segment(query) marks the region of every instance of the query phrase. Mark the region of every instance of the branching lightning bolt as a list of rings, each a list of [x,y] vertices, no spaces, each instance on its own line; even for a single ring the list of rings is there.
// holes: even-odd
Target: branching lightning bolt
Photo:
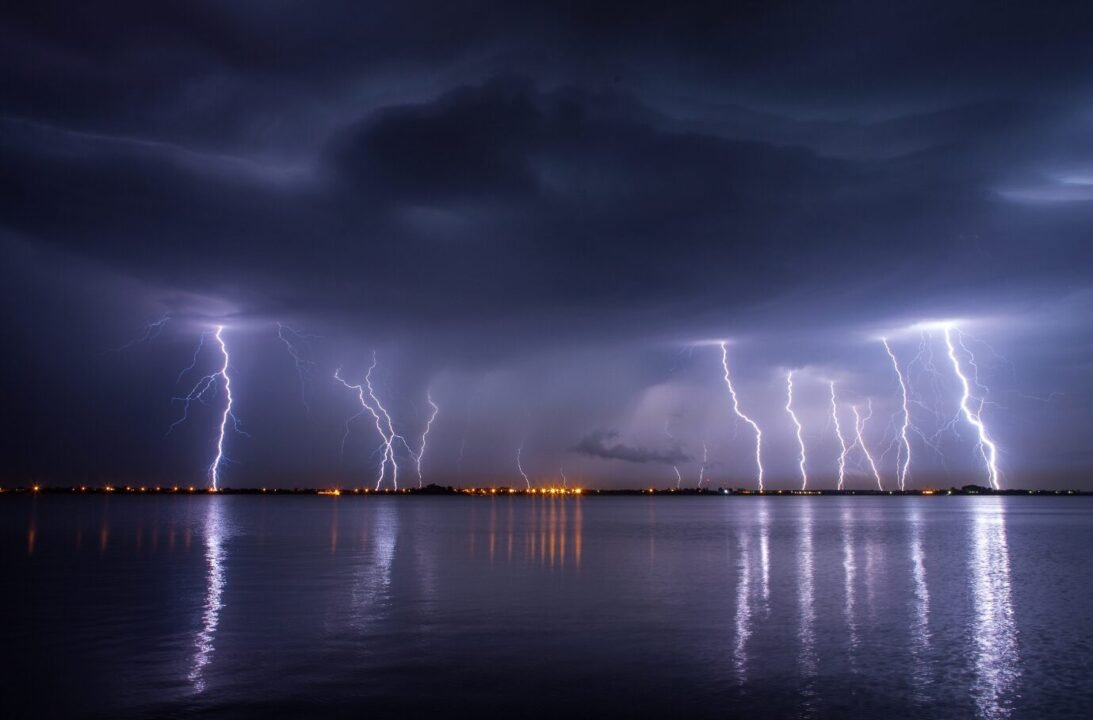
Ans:
[[[795,427],[795,432],[799,447],[799,466],[802,478],[802,490],[806,490],[808,482],[806,467],[806,447],[803,438],[803,428],[793,409],[793,379],[794,371],[790,370],[787,374],[787,401],[785,408],[791,419]]]
[[[165,315],[158,319],[145,324],[142,334],[136,337],[131,339],[120,346],[110,349],[104,352],[111,353],[119,353],[135,345],[153,341],[157,338],[162,331],[164,326],[171,320],[170,315]]]
[[[340,368],[335,371],[334,378],[346,387],[356,391],[363,410],[346,421],[346,431],[342,443],[343,447],[350,430],[350,423],[368,409],[375,421],[375,426],[383,442],[383,455],[375,488],[378,492],[381,486],[388,464],[392,469],[391,477],[394,489],[398,490],[398,467],[394,444],[397,439],[413,455],[404,437],[395,432],[390,416],[375,394],[371,379],[372,372],[377,366],[377,355],[373,352],[373,361],[365,376],[365,383],[354,385],[349,383],[340,376]]]
[[[868,403],[869,413],[863,418],[860,413],[858,406],[853,405],[852,409],[855,419],[855,424],[857,443],[862,449],[862,451],[871,469],[879,490],[884,490],[880,473],[872,456],[864,440],[864,432],[866,423],[873,416],[871,399]]]
[[[199,337],[199,341],[197,346],[194,351],[190,365],[186,366],[181,370],[176,378],[176,386],[187,373],[195,368],[200,354],[203,348],[206,335],[206,333],[202,333]]]
[[[559,471],[560,477],[562,481],[562,485],[563,489],[567,488],[567,478],[563,467],[560,466]]]
[[[439,407],[433,400],[430,392],[427,390],[427,401],[431,408],[431,413],[423,431],[419,450],[414,458],[418,479],[418,487],[421,488],[422,484],[422,461],[427,445],[427,440],[431,427],[439,412]]]
[[[842,433],[841,427],[838,415],[838,408],[836,398],[835,382],[831,380],[830,385],[832,418],[834,425],[835,433],[840,445],[840,452],[837,463],[838,471],[838,481],[837,490],[844,490],[846,460],[848,449],[846,440]]]
[[[224,457],[224,451],[223,446],[228,419],[232,417],[233,423],[237,426],[237,421],[232,413],[233,401],[230,378],[228,371],[230,360],[226,345],[222,337],[223,326],[218,326],[215,335],[223,357],[223,364],[218,374],[223,378],[226,402],[223,414],[220,422],[217,440],[217,454],[210,468],[210,474],[213,490],[217,490],[219,483],[219,472],[220,464]]]
[[[900,491],[905,490],[907,477],[911,460],[911,449],[908,436],[908,432],[910,425],[909,398],[908,389],[905,377],[899,366],[898,361],[886,338],[880,338],[892,363],[893,368],[898,378],[901,391],[901,403],[903,415],[903,421],[900,431],[900,438],[903,449],[897,453],[897,477]]]
[[[968,423],[974,427],[978,435],[977,447],[986,466],[991,487],[996,490],[1000,487],[997,463],[997,446],[989,434],[981,416],[985,402],[982,398],[978,398],[979,406],[977,410],[970,407],[973,399],[969,381],[961,366],[952,337],[952,328],[946,325],[943,330],[947,351],[955,373],[961,383],[962,393],[960,401],[960,409]],[[969,357],[969,363],[974,367],[974,359],[962,342],[961,347]]]
[[[216,441],[216,455],[209,469],[210,486],[213,491],[219,489],[220,470],[221,464],[230,460],[224,452],[224,443],[229,418],[234,430],[245,435],[239,426],[238,420],[232,411],[234,401],[231,390],[231,382],[229,373],[230,359],[226,344],[222,338],[223,326],[217,326],[214,334],[223,360],[221,368],[214,373],[201,377],[186,396],[173,398],[172,401],[183,402],[183,415],[168,427],[167,435],[178,425],[187,420],[191,401],[197,400],[203,401],[207,392],[219,382],[223,384],[226,400],[225,406],[219,423]],[[193,362],[179,374],[179,379],[196,365],[198,355],[203,346],[204,334],[194,355]]]
[[[719,343],[722,351],[722,362],[724,373],[724,380],[732,400],[733,411],[737,416],[751,426],[756,436],[756,451],[755,455],[758,472],[758,489],[761,493],[764,489],[763,478],[763,467],[761,457],[762,434],[758,424],[741,411],[736,392],[732,383],[728,363],[727,344],[724,340]]]
[[[305,336],[291,327],[277,321],[278,337],[286,347],[287,351],[293,357],[300,384],[300,400],[305,409],[306,416],[310,416],[311,410],[306,398],[305,376],[310,374],[310,369],[313,363],[302,356],[297,346],[297,342],[306,342]]]

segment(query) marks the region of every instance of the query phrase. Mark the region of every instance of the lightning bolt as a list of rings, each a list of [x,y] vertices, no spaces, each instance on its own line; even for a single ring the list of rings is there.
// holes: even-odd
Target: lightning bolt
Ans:
[[[698,488],[701,488],[705,480],[705,473],[708,463],[708,447],[705,441],[703,443],[703,458],[699,468]]]
[[[756,450],[755,455],[758,472],[758,489],[761,493],[764,489],[763,478],[763,467],[761,459],[761,452],[762,434],[758,424],[740,410],[737,394],[732,383],[728,364],[727,343],[721,340],[720,345],[722,352],[722,362],[724,373],[723,377],[727,388],[732,400],[733,412],[741,419],[751,426],[756,436]]]
[[[217,342],[223,360],[220,369],[199,379],[186,396],[172,398],[172,402],[183,402],[183,414],[168,428],[168,436],[174,428],[187,420],[191,401],[198,400],[204,402],[205,395],[219,383],[223,384],[226,402],[219,424],[216,440],[216,454],[209,468],[210,488],[214,491],[219,490],[220,468],[223,463],[229,461],[224,451],[224,444],[229,418],[232,422],[233,429],[243,435],[248,435],[240,429],[238,420],[232,411],[234,401],[231,390],[231,382],[229,372],[230,358],[226,344],[222,336],[223,326],[217,326],[213,335]],[[204,335],[194,355],[193,363],[179,374],[179,379],[196,365],[197,357],[203,345]]]
[[[961,366],[952,337],[952,326],[946,325],[943,329],[945,343],[953,369],[961,384],[962,392],[960,403],[960,409],[966,421],[974,427],[978,436],[977,448],[986,466],[991,487],[996,490],[1000,488],[999,471],[997,464],[997,446],[990,436],[981,416],[985,401],[982,397],[978,398],[979,407],[975,410],[970,406],[973,398],[969,381]],[[969,364],[975,369],[974,357],[960,341],[962,349],[969,359]]]
[[[669,439],[674,441],[675,437],[670,430],[671,417],[665,421],[664,428],[664,433]],[[681,487],[682,477],[678,465],[674,464],[672,466],[677,478],[677,483],[676,488],[677,490]]]
[[[793,379],[794,371],[790,370],[787,374],[787,401],[785,408],[791,419],[795,428],[795,432],[799,447],[799,466],[802,478],[802,491],[807,489],[808,479],[806,469],[806,448],[802,434],[803,428],[793,409]]]
[[[852,404],[852,409],[855,419],[855,425],[857,440],[868,463],[871,469],[879,490],[883,490],[882,479],[874,460],[864,440],[864,431],[866,423],[873,416],[871,400],[867,402],[869,413],[863,418],[860,413],[858,406]]]
[[[421,467],[422,461],[427,445],[427,439],[433,423],[439,412],[439,407],[433,400],[429,391],[427,389],[427,401],[431,408],[431,413],[423,431],[419,451],[414,458],[418,479],[418,487],[421,488],[422,484],[422,471]]]
[[[300,396],[301,402],[305,409],[305,415],[310,416],[311,410],[306,398],[305,385],[305,375],[310,374],[311,361],[304,358],[297,347],[297,343],[306,343],[306,337],[294,329],[278,321],[277,326],[277,334],[294,361],[300,384]]]
[[[913,386],[919,381],[911,382],[916,375],[914,370],[917,365],[920,369],[917,375],[926,374],[935,399],[940,397],[944,394],[939,372],[934,363],[933,353],[930,336],[925,330],[921,330],[918,352],[905,367],[904,380],[908,395],[908,410],[912,404],[933,415],[936,425],[941,427],[944,414],[940,408],[938,399],[932,408],[921,399],[921,394],[914,392]],[[938,443],[938,438],[956,422],[955,416],[931,436],[907,418],[907,429],[917,435],[925,447],[931,450],[945,465],[945,458]]]
[[[560,467],[559,470],[560,476],[562,481],[562,485],[563,489],[567,487],[567,478],[564,471],[564,467]]]
[[[220,423],[217,439],[217,452],[209,471],[214,491],[218,489],[220,464],[224,458],[224,451],[223,447],[227,424],[229,417],[233,419],[233,424],[237,425],[237,421],[232,413],[233,401],[230,378],[228,371],[230,360],[227,348],[222,336],[223,327],[218,325],[215,336],[223,357],[223,362],[219,374],[223,379],[226,402]]]
[[[522,465],[522,457],[523,443],[522,441],[517,450],[516,460],[518,471],[526,483],[528,489],[531,489],[530,480]]]
[[[897,452],[897,474],[900,491],[904,490],[911,460],[911,450],[908,435],[910,424],[909,404],[907,383],[898,363],[897,359],[886,338],[880,338],[892,363],[893,368],[898,378],[901,391],[901,398],[903,421],[900,431],[900,438],[902,446],[902,452]]]
[[[838,481],[837,490],[844,490],[846,460],[848,449],[845,437],[843,436],[839,419],[836,397],[835,382],[831,380],[830,385],[830,390],[832,417],[834,424],[835,433],[840,445],[840,453],[838,459]]]
[[[157,320],[145,323],[142,334],[127,341],[120,346],[106,350],[105,353],[119,353],[135,345],[153,341],[158,337],[164,327],[171,319],[169,315],[165,315]]]
[[[413,456],[404,437],[395,432],[390,416],[377,397],[370,377],[378,362],[375,351],[373,352],[373,361],[366,374],[364,383],[355,385],[349,383],[340,376],[340,368],[335,371],[334,378],[346,387],[356,391],[363,409],[346,421],[346,432],[342,440],[343,451],[345,441],[350,431],[350,424],[366,410],[373,416],[376,428],[383,442],[383,455],[375,488],[378,492],[386,473],[387,468],[390,464],[393,489],[398,490],[398,467],[394,441],[399,440]]]

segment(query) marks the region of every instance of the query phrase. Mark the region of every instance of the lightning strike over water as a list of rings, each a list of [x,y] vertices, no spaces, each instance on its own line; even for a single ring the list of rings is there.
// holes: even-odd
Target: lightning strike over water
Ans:
[[[758,424],[740,410],[737,394],[732,383],[728,363],[727,344],[724,340],[719,343],[722,351],[722,362],[724,373],[723,377],[732,400],[733,412],[741,419],[751,426],[756,436],[756,451],[755,455],[758,473],[757,479],[759,492],[764,491],[763,476],[763,467],[761,457],[762,434]]]
[[[955,373],[961,383],[962,393],[960,401],[960,409],[964,417],[975,429],[978,435],[977,448],[986,466],[991,487],[996,490],[1000,488],[999,475],[997,464],[997,446],[989,434],[981,417],[981,413],[985,402],[982,398],[978,399],[979,405],[978,409],[973,410],[970,404],[973,398],[969,381],[961,367],[952,336],[953,327],[946,325],[943,330],[947,351]],[[974,359],[961,342],[962,347],[970,359],[969,361],[974,367]]]
[[[233,401],[230,378],[228,371],[230,360],[226,345],[222,338],[223,327],[218,325],[215,336],[223,356],[223,364],[219,372],[219,376],[223,379],[226,398],[226,404],[221,418],[217,440],[217,454],[210,468],[210,474],[213,490],[217,490],[219,483],[219,473],[220,465],[224,458],[224,451],[223,447],[227,423],[230,416],[235,421],[232,411]]]
[[[837,463],[838,471],[838,481],[837,490],[844,490],[846,460],[848,449],[845,437],[842,433],[841,427],[838,415],[838,408],[836,398],[835,381],[830,381],[831,404],[832,418],[834,425],[835,433],[840,445],[840,452]]]
[[[335,371],[334,378],[346,387],[357,391],[358,397],[363,409],[346,421],[346,433],[343,437],[342,446],[349,433],[352,421],[368,410],[374,418],[376,428],[382,439],[384,451],[375,488],[378,491],[386,474],[386,470],[389,464],[392,470],[391,474],[393,489],[398,490],[398,467],[394,444],[396,439],[409,449],[405,439],[394,431],[390,416],[375,394],[371,379],[372,372],[377,366],[377,355],[373,352],[373,361],[366,374],[364,384],[352,385],[340,377],[340,369]],[[371,403],[365,399],[366,391]]]
[[[222,382],[226,399],[225,406],[218,427],[216,442],[216,454],[208,471],[210,482],[210,488],[214,491],[219,489],[220,470],[222,463],[229,461],[224,451],[224,444],[229,417],[236,432],[246,435],[240,428],[238,420],[232,412],[233,400],[229,373],[230,359],[226,344],[222,338],[223,326],[218,326],[213,334],[217,342],[223,361],[220,369],[199,379],[186,396],[173,398],[173,400],[184,403],[183,415],[169,427],[167,435],[178,425],[187,420],[191,401],[195,400],[204,401],[204,397],[209,390],[217,385],[218,381]],[[194,362],[180,374],[180,378],[196,364],[197,356],[203,344],[204,335],[194,356]]]
[[[863,418],[860,413],[858,406],[854,405],[851,406],[855,419],[855,424],[857,443],[862,449],[862,451],[870,467],[877,484],[879,490],[883,490],[883,486],[881,476],[874,460],[864,440],[864,432],[866,423],[872,416],[872,405],[870,400],[869,405],[869,414]]]
[[[791,419],[795,427],[795,433],[799,448],[799,464],[802,480],[802,490],[806,490],[808,482],[806,467],[806,447],[802,436],[803,428],[793,409],[793,377],[794,371],[790,370],[787,374],[787,401],[785,408]]]
[[[893,368],[898,378],[901,391],[901,404],[903,416],[903,422],[899,433],[901,448],[897,453],[897,478],[900,491],[905,490],[907,477],[911,460],[911,449],[908,436],[910,420],[908,389],[904,375],[899,366],[898,361],[886,338],[880,338],[892,363]]]
[[[564,467],[560,467],[559,470],[560,477],[562,481],[562,485],[563,489],[567,488],[567,478],[564,471]]]
[[[701,488],[706,479],[705,474],[708,464],[708,447],[706,442],[703,442],[703,458],[699,468],[699,474],[697,487]]]
[[[530,480],[522,465],[522,457],[523,443],[518,448],[516,456],[516,462],[518,471],[524,480],[528,489],[531,488]]]
[[[431,414],[426,424],[421,438],[420,449],[414,458],[418,480],[418,487],[422,488],[422,471],[421,467],[422,461],[427,445],[427,440],[431,427],[439,412],[439,407],[433,400],[430,393],[427,390],[427,401],[431,408]]]

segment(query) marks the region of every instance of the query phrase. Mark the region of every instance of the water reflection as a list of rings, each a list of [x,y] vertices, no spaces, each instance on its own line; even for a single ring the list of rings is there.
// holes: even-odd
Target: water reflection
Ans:
[[[845,599],[844,604],[844,615],[847,628],[848,654],[848,659],[852,672],[858,655],[860,641],[856,611],[856,596],[857,556],[853,533],[854,521],[850,507],[844,507],[841,514],[841,532],[843,548],[844,588]]]
[[[814,713],[817,693],[815,684],[818,667],[815,631],[815,579],[813,533],[813,504],[807,501],[802,504],[800,518],[800,535],[798,561],[799,640],[800,644],[799,666],[802,679],[802,698],[804,702],[803,713],[807,716]]]
[[[878,536],[877,529],[871,522],[865,529],[866,537],[864,547],[865,565],[864,569],[865,593],[869,623],[872,627],[877,623],[878,588],[886,587],[884,580],[885,550],[883,536]]]
[[[384,602],[390,594],[392,567],[397,547],[399,528],[399,517],[396,501],[387,500],[376,503],[371,531],[372,556],[370,563],[363,553],[354,574],[351,595],[353,614],[351,624],[356,630],[363,630],[374,620],[378,618]]]
[[[973,507],[974,516],[971,532],[972,593],[974,604],[974,619],[973,638],[976,680],[973,687],[973,693],[980,716],[987,718],[1006,718],[1012,714],[1016,682],[1020,675],[1015,623],[1013,614],[1010,569],[1005,520],[1005,506],[1002,498],[979,498]]]
[[[212,659],[215,648],[215,639],[222,607],[222,595],[226,581],[225,566],[224,543],[226,532],[224,509],[228,499],[214,496],[207,498],[207,509],[204,527],[206,574],[206,590],[203,608],[201,628],[194,640],[195,651],[188,679],[197,693],[203,692],[206,687],[205,671]]]
[[[759,522],[760,567],[761,573],[761,587],[765,613],[769,614],[770,610],[770,523],[769,498],[760,499]]]
[[[574,540],[575,568],[579,571],[581,567],[583,527],[582,522],[582,500],[579,496],[574,499]]]
[[[526,538],[525,545],[525,561],[551,568],[564,569],[570,561],[579,570],[582,550],[582,531],[581,498],[548,497],[528,499]],[[511,560],[512,538],[512,505],[510,504],[508,524],[508,551]],[[522,501],[509,499],[509,503]]]
[[[739,683],[744,684],[747,678],[746,668],[747,664],[747,658],[746,649],[748,640],[751,634],[751,619],[752,615],[750,582],[751,570],[751,559],[750,538],[747,532],[742,529],[737,536],[739,547],[739,573],[737,583],[736,611],[735,624],[736,640],[733,655],[734,665]]]
[[[926,579],[925,558],[923,543],[923,520],[916,506],[911,512],[910,517],[911,532],[910,551],[912,567],[913,597],[910,625],[911,637],[911,653],[913,661],[912,677],[916,699],[922,702],[929,701],[929,691],[932,681],[928,657],[931,639],[929,626],[930,606],[930,597]]]

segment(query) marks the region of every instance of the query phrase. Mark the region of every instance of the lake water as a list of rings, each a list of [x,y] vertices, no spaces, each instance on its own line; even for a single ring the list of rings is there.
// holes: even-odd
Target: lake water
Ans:
[[[459,497],[41,496],[0,498],[0,560],[3,572],[0,716],[7,718],[315,717],[628,717],[1087,718],[1093,716],[1093,568],[1093,498],[987,497],[465,498]]]

